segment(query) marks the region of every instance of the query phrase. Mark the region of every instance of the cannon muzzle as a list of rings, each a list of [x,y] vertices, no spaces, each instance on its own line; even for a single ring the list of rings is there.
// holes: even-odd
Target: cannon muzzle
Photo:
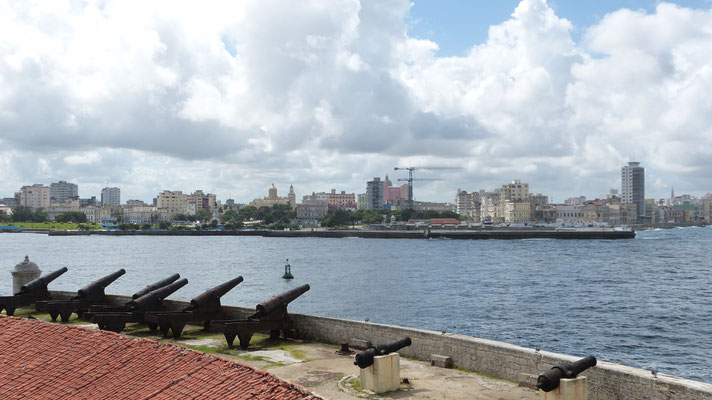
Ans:
[[[117,279],[127,272],[122,268],[117,271],[93,282],[83,288],[79,289],[77,293],[76,299],[94,299],[98,297],[101,297],[105,294],[103,290]]]
[[[550,370],[542,374],[538,378],[537,387],[545,392],[549,392],[556,389],[560,383],[560,379],[566,378],[567,379],[575,378],[580,373],[597,364],[597,361],[593,354],[574,362],[564,362],[551,368]]]
[[[219,308],[220,304],[220,298],[244,280],[242,276],[238,276],[238,277],[219,285],[204,292],[191,300],[190,305],[187,309],[187,311],[196,310],[208,304],[216,304]]]
[[[390,354],[412,344],[411,338],[405,337],[393,342],[385,344],[375,345],[370,348],[359,353],[355,357],[354,365],[358,366],[362,369],[366,368],[372,365],[374,361],[374,357]]]
[[[261,303],[256,306],[256,312],[253,317],[257,318],[261,318],[271,313],[280,307],[285,306],[303,294],[310,289],[310,285],[306,284],[287,291],[273,297],[266,301]]]
[[[182,279],[163,287],[152,291],[140,297],[129,302],[128,305],[135,310],[145,310],[158,303],[188,283],[188,279]]]
[[[174,282],[180,278],[180,274],[176,273],[164,279],[151,284],[140,290],[132,295],[132,299],[137,299],[146,294],[154,290],[161,288],[170,284]]]
[[[41,294],[46,293],[48,284],[50,283],[61,275],[68,271],[67,266],[60,269],[40,277],[27,283],[26,285],[21,286],[20,293],[25,295],[32,294]]]

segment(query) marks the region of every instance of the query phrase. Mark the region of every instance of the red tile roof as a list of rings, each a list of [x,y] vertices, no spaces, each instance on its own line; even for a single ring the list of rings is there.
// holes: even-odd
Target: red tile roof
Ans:
[[[177,346],[140,338],[133,338],[109,332],[4,316],[0,316],[0,398],[5,399],[205,399],[315,399],[319,398],[304,389],[246,365]]]

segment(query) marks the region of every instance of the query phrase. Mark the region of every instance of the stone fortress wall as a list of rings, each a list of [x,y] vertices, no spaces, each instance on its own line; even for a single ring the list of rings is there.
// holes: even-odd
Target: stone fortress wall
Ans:
[[[588,354],[576,357],[532,349],[495,341],[456,334],[342,319],[290,313],[300,338],[308,340],[337,344],[357,341],[369,341],[374,344],[390,342],[405,336],[411,337],[412,345],[399,351],[401,355],[429,361],[433,354],[451,357],[455,367],[529,385],[535,385],[537,376],[561,361],[574,361]],[[655,375],[650,371],[607,362],[599,361],[597,365],[581,374],[588,377],[589,395],[590,400],[630,400],[635,399],[658,400],[689,399],[693,400],[712,399],[712,384],[705,383],[659,373]],[[245,318],[255,312],[254,308],[223,306],[229,318]],[[171,310],[179,310],[190,304],[184,301],[166,300],[166,307]],[[110,302],[121,305],[130,300],[129,296],[110,295]],[[70,297],[75,294],[71,292],[51,292],[54,298]]]

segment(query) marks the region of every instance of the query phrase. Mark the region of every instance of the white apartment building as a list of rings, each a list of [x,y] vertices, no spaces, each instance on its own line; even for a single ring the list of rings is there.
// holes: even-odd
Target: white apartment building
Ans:
[[[41,184],[36,184],[29,186],[22,186],[20,193],[20,205],[22,206],[29,207],[34,210],[39,208],[46,209],[50,207],[50,188]]]

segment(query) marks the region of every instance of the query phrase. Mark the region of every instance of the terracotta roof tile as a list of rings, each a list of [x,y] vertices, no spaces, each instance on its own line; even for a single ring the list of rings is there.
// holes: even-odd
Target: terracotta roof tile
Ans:
[[[177,346],[161,343],[146,339],[133,338],[105,331],[97,331],[74,326],[54,324],[0,315],[0,398],[5,399],[157,399],[261,399],[290,400],[319,398],[304,389],[246,365]]]

